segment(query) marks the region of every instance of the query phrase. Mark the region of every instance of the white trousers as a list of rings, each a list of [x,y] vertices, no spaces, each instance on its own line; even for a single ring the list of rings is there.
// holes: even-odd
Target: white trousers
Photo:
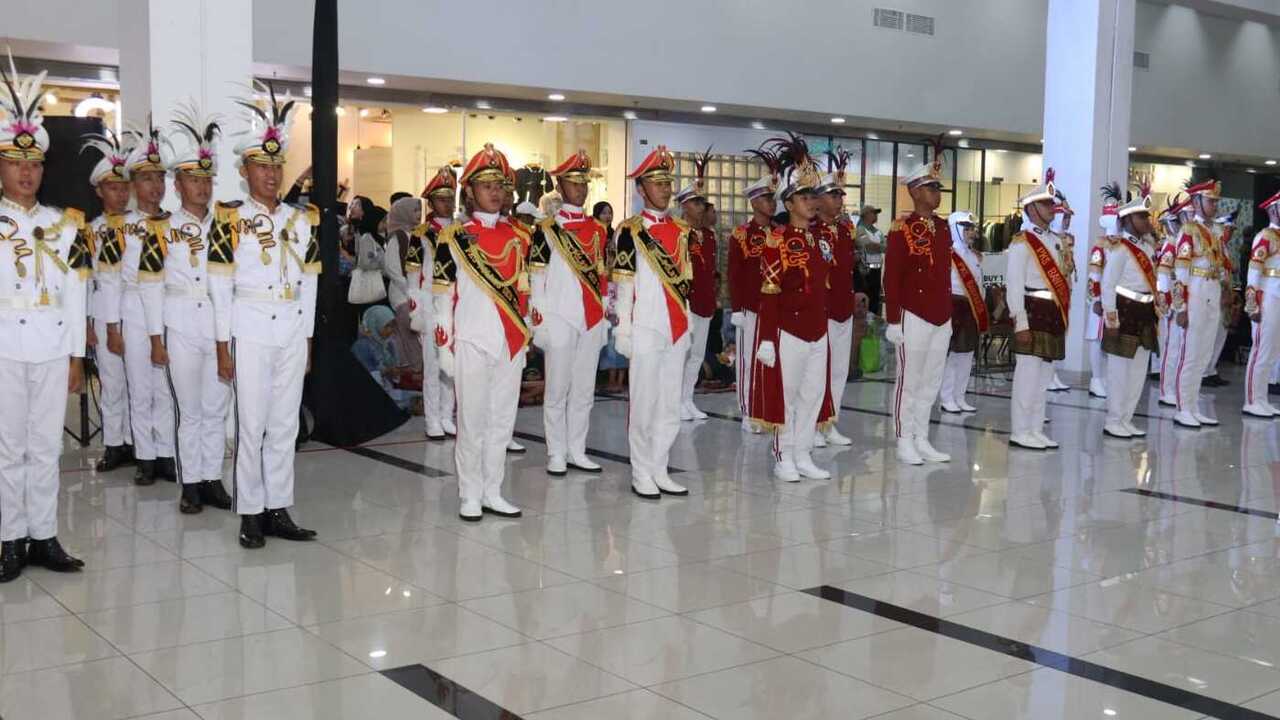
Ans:
[[[830,384],[835,416],[836,421],[840,417],[842,400],[848,381],[853,335],[853,322],[852,318],[842,322],[828,320],[828,336],[830,359]]]
[[[1183,333],[1177,375],[1177,404],[1180,411],[1199,412],[1199,396],[1205,369],[1210,364],[1218,330],[1221,326],[1220,290],[1216,282],[1193,279],[1187,304],[1188,326]]]
[[[424,420],[427,429],[431,430],[445,420],[453,420],[455,411],[455,397],[453,379],[446,376],[441,372],[433,332],[426,331],[421,334],[423,353],[423,398]],[[432,323],[427,327],[435,327]]]
[[[1177,392],[1177,373],[1183,350],[1183,329],[1177,324],[1174,311],[1169,310],[1159,324],[1165,328],[1161,348],[1160,381],[1159,387],[1161,399],[1169,403],[1176,404]]]
[[[479,501],[500,496],[505,472],[506,448],[513,436],[526,353],[522,351],[513,358],[492,356],[470,343],[460,341],[455,343],[455,372],[454,382],[458,406],[458,429],[454,452],[460,499],[464,501]]]
[[[1102,350],[1102,344],[1100,339],[1092,339],[1087,341],[1089,348],[1089,354],[1091,378],[1096,378],[1103,382],[1109,394],[1109,387],[1105,383],[1110,379],[1107,368],[1112,359]]]
[[[693,402],[694,392],[704,361],[711,318],[689,312],[689,333],[691,340],[683,371],[683,378],[681,404],[689,404]]]
[[[1011,431],[1013,435],[1020,435],[1032,432],[1041,432],[1046,418],[1047,387],[1051,380],[1054,371],[1052,362],[1044,360],[1034,355],[1015,354],[1015,367],[1011,395]]]
[[[1280,357],[1280,307],[1274,306],[1272,302],[1280,303],[1280,295],[1273,301],[1271,297],[1265,297],[1260,321],[1252,323],[1252,345],[1246,369],[1245,384],[1245,404],[1261,403],[1268,404],[1268,391],[1269,371]]]
[[[754,350],[756,342],[757,313],[749,311],[742,311],[742,324],[735,329],[737,388],[739,407],[742,417],[747,417],[749,412],[751,385],[751,376],[754,363]]]
[[[581,332],[562,321],[549,316],[544,321],[540,334],[547,342],[544,352],[545,381],[544,390],[544,424],[548,457],[577,458],[585,456],[587,436],[591,410],[593,406],[597,370],[600,353],[606,338],[606,323],[602,321],[586,332]]]
[[[1106,423],[1111,424],[1123,424],[1131,422],[1145,387],[1150,351],[1139,346],[1131,360],[1113,354],[1106,358],[1107,380],[1107,408]]]
[[[57,535],[57,510],[59,479],[58,462],[62,447],[63,422],[66,411],[69,362],[66,357],[39,363],[30,363],[0,359],[0,541],[11,541],[28,537],[37,540],[44,540]]]
[[[632,474],[641,478],[651,478],[666,472],[671,448],[680,430],[681,385],[671,380],[679,377],[684,367],[690,343],[687,333],[673,344],[665,337],[651,330],[637,328],[633,330],[633,351],[629,366],[629,429],[628,434]]]
[[[141,460],[154,460],[158,457],[172,458],[175,453],[174,412],[165,370],[151,363],[151,347],[140,296],[135,292],[125,291],[122,301],[122,333],[125,344],[124,363],[127,380],[130,417],[136,459]]]
[[[171,329],[166,331],[166,346],[169,356],[168,376],[175,403],[178,420],[177,434],[177,466],[180,483],[195,484],[204,480],[221,480],[225,447],[225,421],[231,396],[230,387],[218,377],[214,340],[202,340]]]
[[[951,333],[950,320],[941,325],[934,325],[904,310],[902,321],[903,340],[897,347],[897,374],[893,399],[893,411],[895,438],[927,438],[931,408],[937,398],[946,361]]]
[[[95,349],[95,363],[97,367],[100,385],[100,396],[98,400],[102,427],[104,445],[110,447],[132,444],[130,423],[129,400],[123,357],[110,352],[106,345],[107,325],[104,321],[94,318],[95,333],[98,339],[98,344]]]
[[[777,356],[781,369],[785,414],[784,425],[776,431],[774,443],[775,459],[784,462],[794,462],[799,456],[807,456],[811,451],[827,383],[828,337],[823,337],[811,342],[804,341],[786,332],[780,332]]]
[[[299,414],[308,354],[307,339],[300,337],[284,347],[268,346],[244,340],[234,340],[233,347],[235,374],[234,385],[237,433],[233,471],[236,513],[243,515],[260,513],[267,509],[283,509],[293,505],[295,447],[299,426]]]
[[[967,391],[968,383],[974,360],[975,354],[972,350],[968,352],[958,353],[953,352],[948,354],[943,373],[939,396],[941,402],[956,405],[962,402]]]
[[[1219,322],[1217,327],[1212,350],[1207,363],[1202,373],[1205,378],[1217,374],[1217,365],[1222,354],[1228,334],[1228,329]]]

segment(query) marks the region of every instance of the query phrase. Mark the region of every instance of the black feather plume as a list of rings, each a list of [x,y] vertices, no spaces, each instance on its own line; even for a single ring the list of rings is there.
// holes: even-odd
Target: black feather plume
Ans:
[[[1121,201],[1121,190],[1119,182],[1112,182],[1100,188],[1101,195],[1104,200],[1109,200],[1118,205]]]

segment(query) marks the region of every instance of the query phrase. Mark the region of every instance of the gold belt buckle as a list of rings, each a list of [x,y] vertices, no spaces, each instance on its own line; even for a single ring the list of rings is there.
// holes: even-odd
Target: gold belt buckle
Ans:
[[[40,306],[48,306],[52,303],[47,288],[42,287],[40,293],[37,303]]]
[[[283,299],[288,300],[294,300],[294,292],[291,283],[286,283],[282,295]]]

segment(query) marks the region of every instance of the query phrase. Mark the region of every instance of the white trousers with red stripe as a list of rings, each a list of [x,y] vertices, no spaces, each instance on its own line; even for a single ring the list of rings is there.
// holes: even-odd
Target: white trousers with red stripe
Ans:
[[[749,412],[751,385],[751,375],[754,364],[754,350],[756,342],[757,314],[751,311],[742,311],[742,322],[736,329],[736,354],[737,388],[739,407],[742,417],[747,417]]]
[[[544,342],[545,387],[543,404],[547,451],[548,457],[579,458],[585,456],[587,435],[591,410],[593,406],[596,377],[600,351],[605,342],[607,322],[601,321],[592,329],[582,332],[556,317],[547,315],[538,331],[540,342]]]
[[[951,332],[950,320],[941,325],[934,325],[904,310],[902,324],[903,341],[897,346],[897,377],[894,392],[894,405],[893,414],[896,438],[927,438],[931,407],[937,398],[947,357]]]
[[[692,404],[695,388],[704,363],[711,318],[689,312],[689,332],[691,340],[683,371],[682,393],[681,400],[682,404]]]
[[[828,338],[824,336],[813,342],[804,341],[786,332],[779,332],[778,356],[781,370],[785,411],[784,425],[775,432],[775,459],[785,462],[794,462],[798,456],[808,455],[812,447],[827,383]]]
[[[666,472],[671,448],[680,430],[681,383],[679,382],[690,343],[688,331],[675,343],[670,342],[669,336],[643,328],[634,328],[632,342],[633,350],[629,365],[629,420],[628,435],[632,475],[642,478],[650,478]]]
[[[1016,436],[1031,433],[1042,432],[1046,417],[1047,389],[1054,372],[1053,362],[1029,354],[1016,354],[1011,394],[1011,434]]]
[[[1144,389],[1150,354],[1149,350],[1139,347],[1131,360],[1115,355],[1109,355],[1106,360],[1107,382],[1107,423],[1124,425],[1131,422]]]
[[[1170,308],[1159,322],[1159,327],[1163,328],[1163,334],[1161,340],[1160,382],[1159,383],[1160,399],[1167,403],[1176,405],[1177,393],[1177,369],[1182,353],[1183,328],[1178,325],[1175,318],[1176,314]]]
[[[842,322],[828,320],[828,335],[830,358],[830,384],[835,416],[837,422],[841,414],[841,406],[848,379],[851,357],[853,333],[853,320],[851,318]]]
[[[1181,349],[1177,374],[1177,404],[1180,411],[1198,413],[1201,384],[1205,369],[1211,363],[1218,330],[1221,326],[1220,287],[1217,281],[1193,277],[1189,290],[1189,298],[1187,303],[1188,325],[1182,334]]]
[[[1280,357],[1280,308],[1270,304],[1274,302],[1280,302],[1280,296],[1273,301],[1271,297],[1265,297],[1260,321],[1252,322],[1252,345],[1246,369],[1245,384],[1245,404],[1263,403],[1268,404],[1268,384],[1270,371]]]
[[[455,462],[460,498],[464,501],[481,501],[486,498],[495,499],[500,496],[505,473],[507,445],[512,438],[518,407],[525,353],[522,349],[513,359],[505,353],[502,357],[495,357],[466,341],[455,342],[455,386],[458,404],[458,431],[455,443]]]

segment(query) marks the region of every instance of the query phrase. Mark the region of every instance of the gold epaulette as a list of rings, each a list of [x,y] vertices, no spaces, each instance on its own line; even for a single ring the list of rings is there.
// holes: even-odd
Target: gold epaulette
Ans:
[[[897,232],[905,230],[905,224],[902,218],[895,218],[890,225],[890,232]]]
[[[783,228],[775,226],[771,228],[766,239],[766,246],[773,248],[780,247],[783,236]]]
[[[316,227],[320,225],[321,218],[320,209],[315,204],[307,204],[305,207],[305,212],[308,224],[313,227]]]
[[[63,213],[63,222],[71,225],[82,230],[85,226],[85,215],[83,211],[75,208],[66,208]]]
[[[220,223],[230,223],[234,225],[238,224],[239,218],[238,210],[242,203],[241,201],[234,201],[230,202],[219,202],[215,203],[215,220]]]
[[[691,226],[687,222],[680,218],[672,217],[669,216],[672,221],[684,232],[691,230]]]
[[[634,236],[640,232],[643,231],[643,221],[641,215],[635,215],[620,223],[619,230],[626,229],[630,231]]]
[[[1009,243],[1009,248],[1016,244],[1025,243],[1025,239],[1026,231],[1018,231],[1011,239]]]
[[[412,229],[411,234],[415,236],[424,237],[430,228],[430,221],[419,224]]]

